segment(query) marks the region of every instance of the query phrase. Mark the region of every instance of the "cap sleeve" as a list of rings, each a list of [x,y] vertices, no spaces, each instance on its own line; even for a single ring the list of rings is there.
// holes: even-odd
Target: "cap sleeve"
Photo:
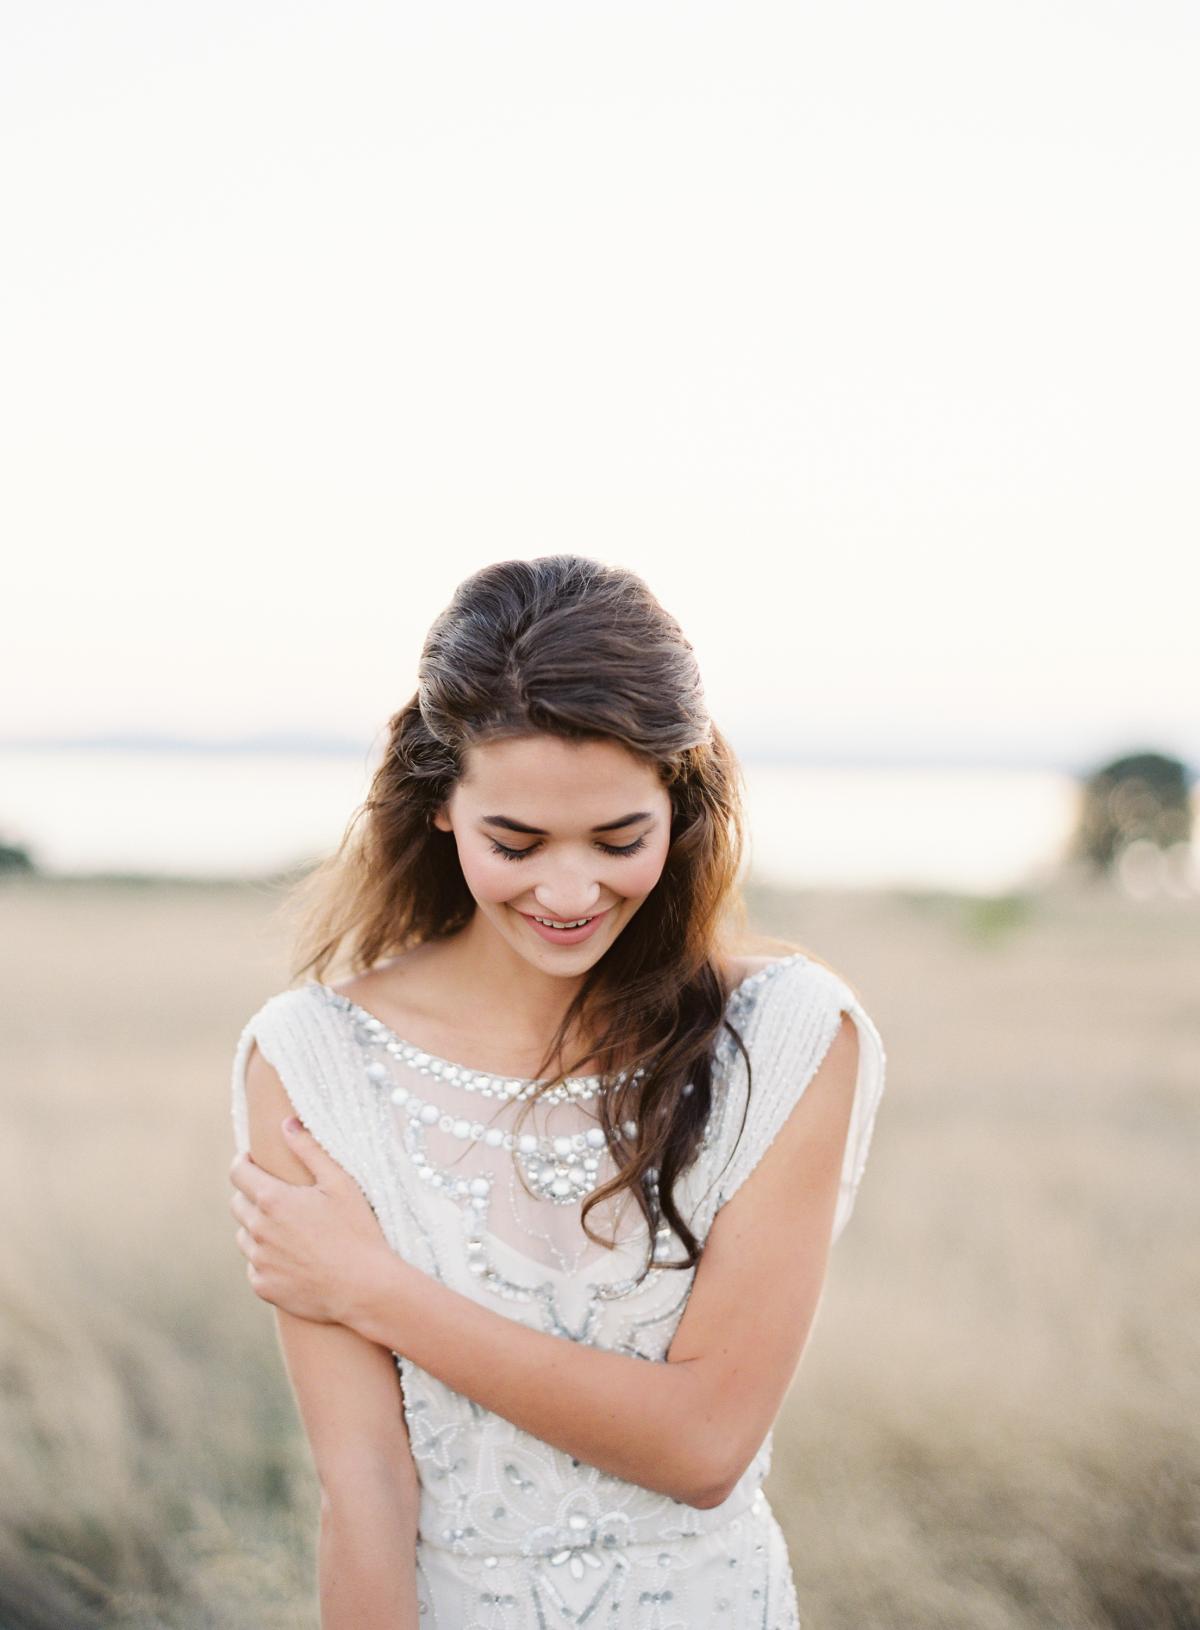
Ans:
[[[865,1165],[885,1080],[886,1056],[880,1033],[849,984],[827,967],[800,957],[772,967],[742,1030],[752,1069],[744,1129],[742,1115],[747,1084],[744,1058],[733,1072],[732,1150],[719,1181],[718,1208],[733,1195],[761,1160],[820,1067],[840,1027],[843,1012],[856,1024],[859,1042],[858,1072],[831,1236],[836,1242],[852,1212]]]
[[[294,1111],[319,1145],[356,1180],[372,1203],[379,1197],[379,1178],[374,1169],[378,1139],[369,1122],[370,1104],[361,1089],[352,1058],[347,1056],[344,1038],[310,999],[305,988],[295,988],[274,995],[246,1022],[236,1043],[232,1071],[232,1116],[235,1146],[240,1153],[249,1149],[249,1129],[245,1074],[252,1041],[278,1074]]]

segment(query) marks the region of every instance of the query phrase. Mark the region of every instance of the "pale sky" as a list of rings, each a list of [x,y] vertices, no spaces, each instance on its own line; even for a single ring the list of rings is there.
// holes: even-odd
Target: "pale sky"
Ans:
[[[1200,756],[1198,609],[1200,14],[1192,3],[698,3],[487,0],[487,4],[42,3],[5,9],[0,25],[2,530],[11,551],[0,677],[6,738],[138,730],[213,737],[280,729],[370,737],[412,690],[421,637],[460,579],[490,560],[570,550],[633,566],[681,621],[698,650],[714,715],[743,738],[846,751],[1152,745]]]

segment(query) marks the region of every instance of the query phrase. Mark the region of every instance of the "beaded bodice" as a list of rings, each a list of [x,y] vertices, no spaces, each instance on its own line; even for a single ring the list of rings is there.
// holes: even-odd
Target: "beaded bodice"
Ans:
[[[599,1122],[597,1099],[607,1089],[599,1076],[572,1077],[535,1097],[535,1082],[471,1070],[431,1054],[402,1039],[379,1018],[343,994],[318,983],[312,994],[344,1016],[363,1054],[365,1076],[392,1107],[392,1131],[419,1182],[458,1207],[469,1272],[487,1278],[489,1241],[501,1242],[545,1266],[569,1274],[611,1254],[604,1245],[590,1241],[580,1225],[582,1202],[617,1170],[608,1137]],[[624,1240],[645,1239],[644,1217],[627,1190],[614,1201],[600,1201],[588,1215],[589,1226],[600,1235]],[[637,1126],[630,1120],[624,1129],[632,1136]]]
[[[683,1250],[664,1220],[650,1241],[644,1214],[630,1193],[592,1206],[588,1226],[615,1249],[587,1238],[581,1226],[581,1202],[617,1168],[597,1114],[598,1078],[575,1078],[541,1099],[531,1096],[531,1083],[471,1070],[421,1051],[343,993],[314,981],[274,996],[245,1024],[234,1059],[233,1119],[238,1147],[248,1146],[243,1069],[252,1037],[280,1075],[295,1109],[317,1140],[360,1184],[394,1250],[464,1295],[547,1332],[663,1363],[690,1295],[696,1271],[668,1268]],[[421,1541],[485,1561],[516,1553],[589,1570],[625,1545],[670,1544],[716,1531],[752,1506],[770,1464],[771,1433],[729,1498],[714,1508],[697,1509],[587,1466],[450,1389],[402,1355],[397,1355],[412,1450],[421,1483]],[[851,988],[832,971],[798,953],[769,964],[742,981],[729,998],[724,1017],[746,1044],[753,1076],[727,1027],[714,1048],[712,1107],[700,1149],[675,1186],[675,1199],[698,1240],[704,1241],[720,1207],[748,1177],[825,1055],[845,1011],[853,1015],[864,1043],[834,1227],[836,1240],[853,1206],[883,1085],[884,1055],[879,1035]]]

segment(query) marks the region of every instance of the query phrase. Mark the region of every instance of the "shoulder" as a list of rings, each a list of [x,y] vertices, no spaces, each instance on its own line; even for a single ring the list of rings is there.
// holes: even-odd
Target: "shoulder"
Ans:
[[[318,1004],[315,998],[321,987],[311,983],[278,991],[266,998],[242,1021],[235,1048],[235,1074],[248,1062],[252,1054],[277,1067],[280,1057],[294,1054],[301,1049],[313,1032]]]
[[[791,965],[799,963],[821,970],[826,974],[849,984],[834,966],[806,947],[785,947],[775,952],[766,954],[728,956],[722,964],[722,975],[731,988],[759,973],[783,964]]]
[[[742,1046],[721,1039],[722,1087],[713,1158],[717,1173],[707,1201],[714,1213],[737,1191],[781,1131],[799,1102],[813,1092],[809,1106],[798,1118],[797,1138],[817,1137],[835,1143],[844,1136],[844,1154],[834,1230],[836,1239],[851,1212],[884,1084],[886,1058],[882,1038],[850,981],[830,964],[797,951],[782,957],[746,959],[756,964],[730,1002],[730,1014]]]
[[[277,1066],[280,1058],[302,1056],[320,1044],[326,1030],[322,1010],[328,1010],[328,1003],[320,999],[325,988],[313,981],[278,991],[264,999],[243,1022],[236,1046],[237,1057],[245,1058],[256,1043],[258,1053],[266,1053],[269,1062]]]
[[[773,955],[736,956],[727,959],[721,967],[721,977],[728,1011],[731,1015],[745,1013],[757,998],[764,984],[778,977],[784,966],[794,960],[797,954],[784,952]]]
[[[727,958],[721,967],[721,974],[726,988],[732,990],[751,976],[778,959],[776,956],[739,956]]]
[[[364,1164],[364,1137],[374,1094],[354,1042],[324,995],[326,986],[312,982],[280,991],[267,998],[245,1022],[235,1048],[232,1072],[234,1121],[240,1146],[245,1146],[249,1136],[249,1117],[254,1102],[262,1102],[272,1116],[282,1105],[281,1089],[299,1118],[331,1157],[349,1170],[357,1171]]]
[[[284,1020],[307,1013],[317,1005],[315,999],[324,987],[311,980],[303,984],[289,987],[278,991],[265,998],[245,1022],[248,1026],[267,1020]]]
[[[831,965],[807,950],[794,950],[775,954],[732,958],[726,963],[724,977],[732,1011],[745,1019],[758,1012],[778,1014],[800,1007],[840,1007],[852,1012],[858,1005],[858,993],[848,980]]]

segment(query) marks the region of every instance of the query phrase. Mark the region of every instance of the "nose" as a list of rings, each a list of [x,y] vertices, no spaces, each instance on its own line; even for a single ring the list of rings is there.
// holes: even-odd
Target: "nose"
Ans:
[[[543,882],[533,889],[539,913],[563,921],[568,921],[594,914],[598,906],[599,894],[599,885],[595,883],[588,885],[567,875],[555,882]]]

